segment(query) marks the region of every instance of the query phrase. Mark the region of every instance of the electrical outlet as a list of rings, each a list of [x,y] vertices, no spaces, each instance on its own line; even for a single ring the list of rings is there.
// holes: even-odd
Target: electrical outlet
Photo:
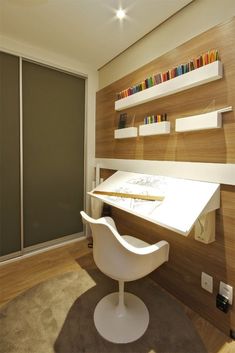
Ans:
[[[213,277],[203,272],[201,274],[201,287],[207,291],[211,293],[213,293]]]
[[[220,281],[219,294],[220,294],[226,298],[228,299],[230,305],[232,305],[233,299],[233,287],[229,285],[224,283],[225,282]]]

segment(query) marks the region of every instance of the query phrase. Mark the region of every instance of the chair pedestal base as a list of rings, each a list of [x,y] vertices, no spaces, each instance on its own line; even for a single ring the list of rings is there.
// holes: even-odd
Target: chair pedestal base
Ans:
[[[124,292],[124,307],[120,309],[118,303],[119,293],[113,293],[106,296],[100,300],[95,309],[94,314],[94,320],[95,326],[100,335],[107,340],[114,343],[127,343],[135,341],[143,335],[147,328],[149,323],[149,313],[147,308],[143,301],[133,294]]]

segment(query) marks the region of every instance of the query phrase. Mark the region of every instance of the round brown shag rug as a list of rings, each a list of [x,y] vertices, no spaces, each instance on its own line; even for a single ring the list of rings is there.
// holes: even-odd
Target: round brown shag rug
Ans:
[[[135,342],[127,344],[114,344],[105,340],[97,333],[93,321],[93,312],[98,301],[107,294],[117,290],[117,283],[105,276],[99,271],[95,269],[67,273],[46,281],[20,295],[2,308],[0,312],[0,352],[9,353],[127,353],[206,353],[206,349],[180,304],[158,286],[148,277],[134,282],[126,283],[126,290],[135,294],[143,300],[149,309],[150,317],[150,324],[144,335]]]

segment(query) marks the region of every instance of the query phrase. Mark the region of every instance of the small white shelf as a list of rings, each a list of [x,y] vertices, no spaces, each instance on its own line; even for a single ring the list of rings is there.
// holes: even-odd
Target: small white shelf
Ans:
[[[155,123],[140,125],[139,128],[139,136],[147,136],[165,134],[169,134],[170,132],[170,122],[168,121],[164,121],[162,122]]]
[[[221,113],[220,113],[216,111],[208,113],[182,118],[180,118],[176,119],[175,130],[177,132],[181,132],[194,131],[207,129],[220,128],[222,127],[222,120]]]
[[[216,61],[212,63],[179,76],[149,88],[142,91],[116,101],[115,104],[115,110],[118,111],[142,104],[146,102],[166,96],[195,87],[201,85],[205,84],[212,81],[220,79],[223,77],[223,66],[220,61]]]
[[[127,127],[129,128],[124,128],[115,130],[114,133],[114,138],[117,139],[132,138],[137,137],[138,131],[137,132],[137,127]]]
[[[230,106],[231,107],[222,108],[222,109],[203,114],[191,116],[183,118],[180,118],[176,119],[175,130],[177,132],[197,131],[199,130],[210,129],[221,128],[222,126],[222,113],[229,112],[227,111],[232,111],[232,107]]]

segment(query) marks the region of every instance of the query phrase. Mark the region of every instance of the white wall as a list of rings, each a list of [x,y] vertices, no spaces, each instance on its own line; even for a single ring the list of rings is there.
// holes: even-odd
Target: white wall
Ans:
[[[85,140],[86,138],[85,157],[86,183],[86,189],[87,191],[91,189],[92,181],[94,177],[95,140],[95,105],[96,93],[98,86],[98,75],[97,71],[91,68],[86,64],[69,59],[68,57],[56,54],[37,47],[33,47],[21,42],[0,35],[0,50],[13,54],[47,65],[69,72],[74,73],[86,78],[86,102],[85,106],[86,114],[86,129]],[[88,196],[86,196],[86,204],[88,204]]]
[[[214,26],[230,18],[235,15],[235,0],[195,0],[175,15],[161,25],[141,40],[132,46],[108,64],[99,70],[99,89],[104,87],[162,55],[196,36]]]

